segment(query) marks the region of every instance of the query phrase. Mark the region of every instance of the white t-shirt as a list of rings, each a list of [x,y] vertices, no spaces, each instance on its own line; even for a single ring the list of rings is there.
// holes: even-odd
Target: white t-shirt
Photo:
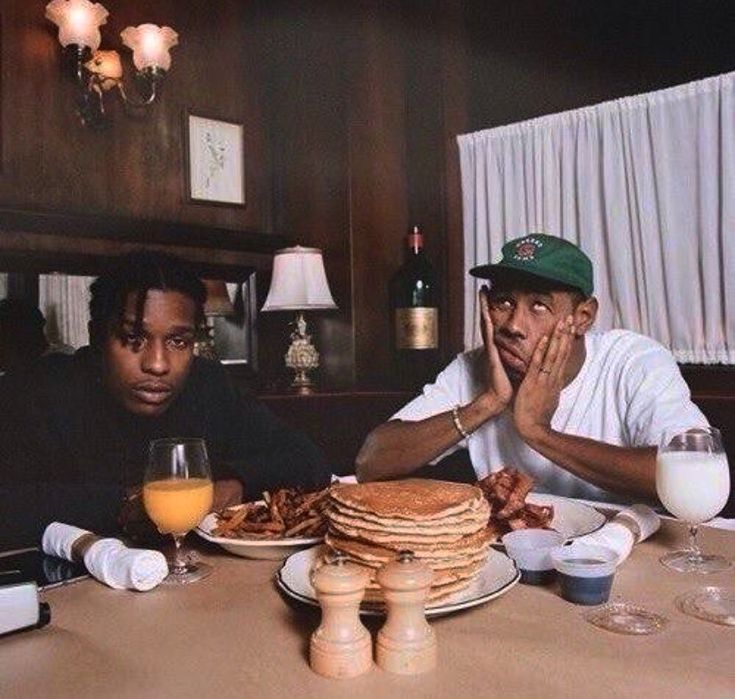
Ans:
[[[648,338],[626,330],[614,330],[603,333],[590,333],[585,336],[586,358],[580,371],[570,384],[563,389],[551,425],[554,430],[624,447],[656,446],[664,430],[673,427],[687,428],[708,425],[706,418],[691,401],[689,390],[672,355],[663,346]],[[564,470],[528,446],[516,432],[510,408],[482,425],[467,440],[463,439],[439,458],[466,446],[479,479],[506,466],[520,468],[533,477],[538,491],[595,500],[622,501],[621,496],[603,490]],[[392,418],[407,421],[421,420],[471,402],[484,388],[481,370],[484,360],[484,347],[461,354],[439,374],[434,383],[424,387],[423,393],[398,411]]]

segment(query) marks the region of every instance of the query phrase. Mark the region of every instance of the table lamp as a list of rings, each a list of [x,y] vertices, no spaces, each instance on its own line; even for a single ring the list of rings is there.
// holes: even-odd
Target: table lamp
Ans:
[[[234,315],[235,310],[227,290],[226,283],[222,280],[202,279],[207,294],[204,307],[205,325],[201,336],[195,344],[194,352],[199,356],[211,359],[218,359],[215,346],[214,327],[214,318]]]
[[[321,249],[296,246],[276,251],[274,258],[272,280],[262,311],[298,311],[294,322],[295,330],[290,334],[291,343],[285,356],[286,366],[295,372],[295,377],[291,385],[293,389],[301,393],[310,393],[316,385],[307,373],[319,367],[319,355],[308,334],[304,311],[333,309],[337,308],[328,285],[323,262]]]

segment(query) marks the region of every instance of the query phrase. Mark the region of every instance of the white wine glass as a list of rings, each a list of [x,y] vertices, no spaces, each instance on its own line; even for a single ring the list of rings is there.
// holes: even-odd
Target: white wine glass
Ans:
[[[196,438],[167,438],[154,440],[149,445],[149,458],[144,478],[143,491],[143,502],[147,514],[162,534],[172,534],[175,545],[173,560],[169,562],[170,572],[164,582],[170,584],[184,584],[198,581],[211,573],[212,567],[205,563],[187,561],[181,549],[182,540],[188,532],[199,524],[212,508],[213,486],[210,467],[204,440]]]
[[[726,503],[730,492],[730,477],[727,457],[724,451],[720,431],[712,427],[667,432],[663,436],[658,450],[656,466],[656,486],[658,495],[662,503],[670,513],[687,523],[689,530],[689,545],[687,549],[670,552],[660,559],[664,566],[680,572],[712,573],[728,569],[733,563],[721,556],[702,553],[697,542],[698,526],[718,515]]]

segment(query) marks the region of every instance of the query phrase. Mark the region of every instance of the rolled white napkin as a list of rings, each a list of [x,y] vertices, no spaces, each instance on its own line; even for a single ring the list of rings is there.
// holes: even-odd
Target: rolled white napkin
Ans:
[[[69,561],[73,561],[72,550],[72,546],[76,540],[82,536],[90,533],[90,532],[72,525],[68,525],[58,522],[53,522],[46,527],[42,539],[42,550],[47,554],[62,558]]]
[[[108,538],[95,541],[84,554],[84,563],[90,574],[98,580],[115,589],[132,589],[140,591],[147,591],[157,586],[168,575],[168,567],[165,557],[158,551],[139,549],[130,549],[117,539]],[[71,549],[74,542],[81,536],[91,532],[76,527],[55,522],[46,527],[42,540],[42,547],[45,553],[72,560]]]
[[[600,529],[588,535],[575,539],[571,546],[573,547],[578,544],[597,545],[609,547],[618,554],[617,566],[627,559],[634,545],[646,539],[656,532],[660,526],[660,517],[650,507],[640,504],[636,504],[619,512],[614,518]]]

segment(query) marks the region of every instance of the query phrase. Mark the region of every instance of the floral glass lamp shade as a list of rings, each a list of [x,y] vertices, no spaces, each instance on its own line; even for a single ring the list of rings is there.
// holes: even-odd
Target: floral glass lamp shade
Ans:
[[[46,7],[46,17],[58,26],[59,31],[58,39],[62,46],[77,45],[87,47],[94,51],[99,48],[101,41],[100,26],[106,23],[109,14],[105,7],[98,3],[93,3],[88,0],[52,0]]]
[[[88,0],[51,0],[46,6],[45,17],[58,27],[58,39],[70,61],[73,76],[77,86],[77,111],[84,125],[97,128],[108,123],[105,113],[105,94],[117,90],[127,110],[137,111],[149,107],[155,100],[160,90],[160,86],[171,66],[170,49],[178,44],[178,34],[170,27],[145,23],[136,27],[128,26],[120,34],[123,44],[133,52],[133,62],[136,69],[135,81],[140,95],[134,99],[123,84],[123,69],[119,53],[115,50],[100,50],[102,38],[99,26],[106,25],[109,14],[104,5]]]
[[[291,385],[297,391],[307,393],[313,390],[314,383],[307,373],[319,367],[319,355],[308,334],[304,311],[333,309],[337,308],[328,285],[321,250],[314,248],[298,246],[279,250],[275,254],[271,284],[267,298],[261,311],[297,311],[296,319],[294,323],[295,328],[290,337],[291,343],[285,357],[286,366],[295,371],[295,377]]]
[[[178,44],[178,34],[168,26],[161,27],[147,22],[136,27],[128,27],[120,33],[124,44],[133,51],[133,61],[137,71],[169,71],[171,64],[170,49]]]

